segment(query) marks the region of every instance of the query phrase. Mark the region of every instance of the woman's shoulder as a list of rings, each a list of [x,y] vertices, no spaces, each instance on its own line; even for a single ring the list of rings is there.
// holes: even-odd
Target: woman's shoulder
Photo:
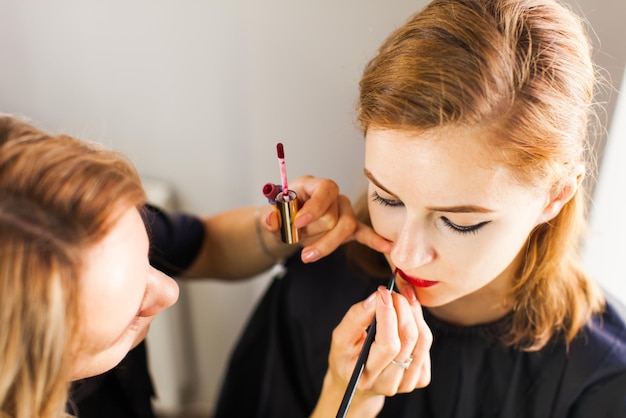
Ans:
[[[622,364],[626,371],[626,307],[620,300],[609,294],[606,298],[606,305],[604,310],[600,313],[593,316],[589,324],[582,330],[580,335],[575,341],[577,348],[585,351],[589,353],[593,353],[601,357],[603,362]]]
[[[593,316],[589,324],[581,330],[578,336],[572,341],[569,351],[569,363],[577,369],[577,376],[585,376],[589,382],[595,382],[619,375],[626,376],[626,309],[623,303],[608,294],[605,309],[600,313]]]
[[[560,397],[563,407],[570,411],[569,416],[623,416],[626,412],[626,310],[621,302],[608,295],[605,309],[600,313],[594,316],[591,321],[579,334],[571,344],[567,356],[567,366],[562,378],[563,385]]]

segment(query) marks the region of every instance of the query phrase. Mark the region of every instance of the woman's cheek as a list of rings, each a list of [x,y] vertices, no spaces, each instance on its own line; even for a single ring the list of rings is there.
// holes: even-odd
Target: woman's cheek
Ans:
[[[393,213],[394,210],[400,212],[394,208],[385,208],[373,202],[369,204],[369,213],[373,229],[381,236],[390,241],[394,242],[401,227],[401,219],[399,219],[398,214]]]

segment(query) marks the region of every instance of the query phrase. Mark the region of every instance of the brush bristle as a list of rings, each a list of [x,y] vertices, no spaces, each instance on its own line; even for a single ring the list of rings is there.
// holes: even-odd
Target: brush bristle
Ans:
[[[282,143],[278,143],[276,147],[277,151],[278,158],[284,158],[284,150],[283,145]]]

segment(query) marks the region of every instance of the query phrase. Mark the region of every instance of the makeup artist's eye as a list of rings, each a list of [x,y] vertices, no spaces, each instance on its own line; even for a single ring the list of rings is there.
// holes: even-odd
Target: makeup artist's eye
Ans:
[[[374,191],[371,196],[372,201],[376,202],[382,206],[389,207],[403,207],[404,205],[403,201],[393,199],[389,199],[381,197],[376,191]]]
[[[491,221],[487,221],[481,222],[477,224],[471,225],[459,225],[452,222],[446,217],[440,217],[446,227],[452,230],[453,232],[461,234],[475,234],[479,232],[477,231]]]

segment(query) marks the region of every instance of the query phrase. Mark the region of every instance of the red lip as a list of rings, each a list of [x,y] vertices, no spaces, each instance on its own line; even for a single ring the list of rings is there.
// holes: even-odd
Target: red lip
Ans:
[[[423,279],[417,278],[416,278],[409,276],[401,270],[397,268],[396,270],[401,277],[415,287],[426,288],[427,288],[435,285],[439,283],[436,281],[431,281]]]

